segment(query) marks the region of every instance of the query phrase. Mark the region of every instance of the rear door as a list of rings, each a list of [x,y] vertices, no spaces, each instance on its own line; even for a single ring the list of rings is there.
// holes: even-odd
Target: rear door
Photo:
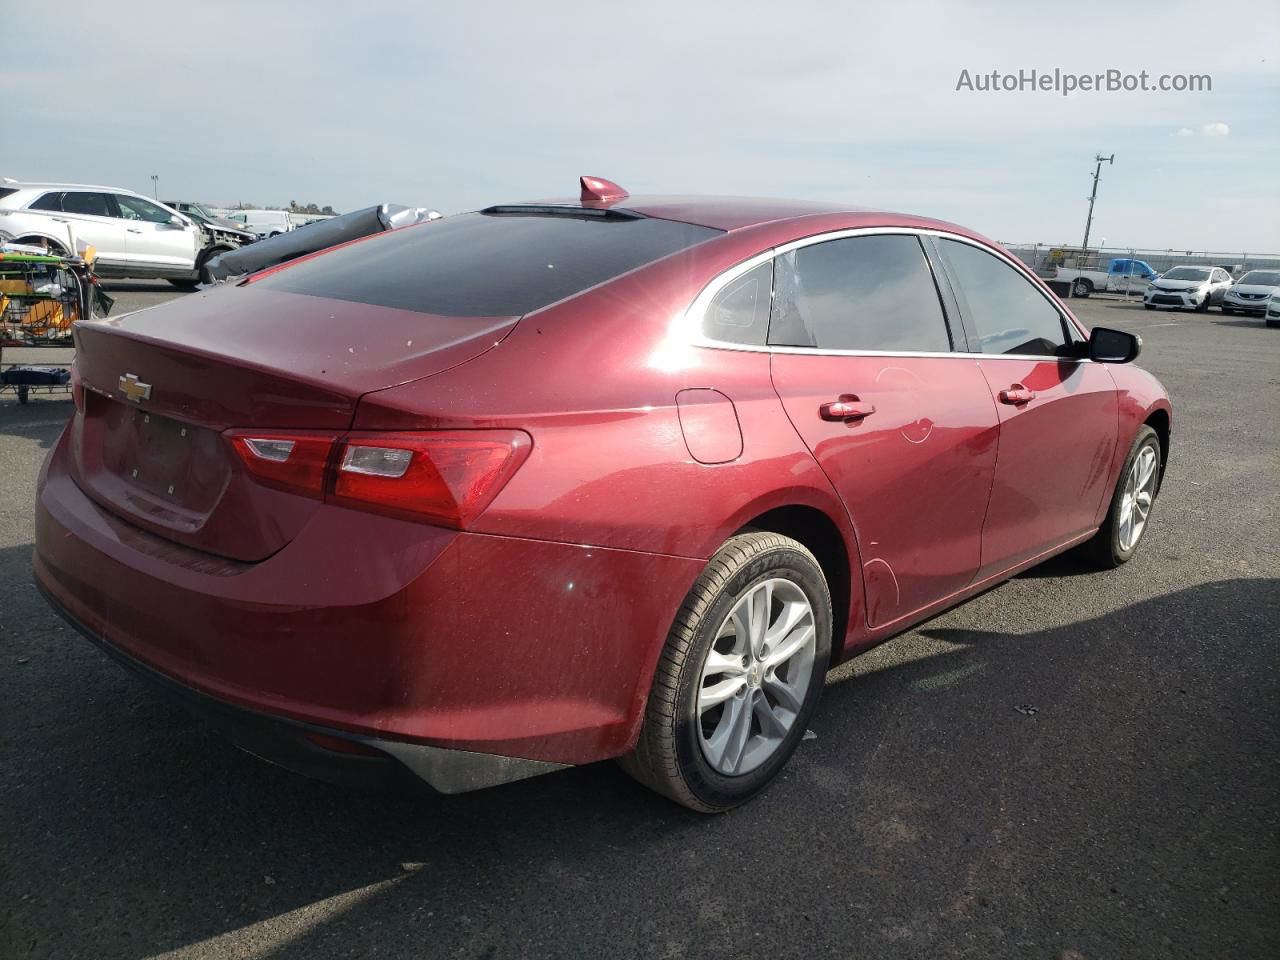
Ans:
[[[1092,529],[1102,500],[1109,487],[1109,470],[1116,442],[1118,409],[1115,383],[1104,365],[1078,357],[1083,339],[1050,296],[1009,261],[984,247],[955,239],[941,239],[936,243],[956,291],[970,347],[980,364],[1000,418],[999,451],[992,494],[982,538],[982,576],[995,573],[1048,550]]]
[[[52,200],[50,194],[31,205],[33,209],[59,209],[67,222],[71,224],[76,240],[95,246],[100,264],[122,266],[127,262],[127,256],[124,225],[116,216],[116,209],[110,195],[105,193],[86,191],[64,191],[58,200]]]
[[[173,215],[163,207],[139,197],[117,193],[114,198],[125,224],[127,253],[130,264],[170,269],[174,271],[193,270],[199,246],[199,235],[196,228],[185,221],[179,224],[171,222]]]
[[[790,419],[844,501],[858,538],[869,626],[879,627],[966,587],[980,564],[981,530],[995,463],[998,416],[976,359],[954,351],[942,300],[918,236],[907,234],[861,235],[807,243],[777,256],[775,267],[775,293],[769,333],[773,382]]]

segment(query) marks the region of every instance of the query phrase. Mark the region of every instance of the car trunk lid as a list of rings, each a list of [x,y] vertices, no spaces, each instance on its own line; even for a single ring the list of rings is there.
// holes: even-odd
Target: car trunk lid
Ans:
[[[145,311],[76,325],[77,365],[86,400],[71,425],[78,484],[103,507],[169,540],[240,561],[261,561],[289,542],[319,505],[319,501],[256,483],[223,433],[232,429],[293,430],[340,434],[349,427],[361,395],[432,375],[474,358],[498,342],[517,322],[513,317],[448,317],[259,288],[249,285],[208,290]]]

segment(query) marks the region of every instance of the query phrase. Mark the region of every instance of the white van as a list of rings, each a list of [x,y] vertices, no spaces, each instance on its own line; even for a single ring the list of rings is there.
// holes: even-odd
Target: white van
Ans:
[[[229,213],[226,218],[243,224],[245,229],[256,234],[260,237],[269,237],[292,231],[296,225],[287,211],[275,210],[241,210]]]

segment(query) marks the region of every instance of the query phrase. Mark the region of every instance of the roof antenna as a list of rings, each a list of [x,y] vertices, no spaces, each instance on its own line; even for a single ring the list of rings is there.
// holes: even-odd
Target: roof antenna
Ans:
[[[580,180],[581,188],[581,194],[580,198],[582,202],[602,202],[606,203],[624,199],[629,196],[628,192],[617,184],[602,178],[591,176],[582,176]]]

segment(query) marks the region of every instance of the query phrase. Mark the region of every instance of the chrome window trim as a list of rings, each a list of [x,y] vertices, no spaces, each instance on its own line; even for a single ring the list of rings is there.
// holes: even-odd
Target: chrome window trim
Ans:
[[[1051,355],[991,354],[952,350],[945,352],[854,350],[822,349],[815,347],[780,346],[745,344],[708,338],[703,332],[705,313],[711,302],[727,285],[756,267],[780,255],[815,244],[850,237],[892,235],[928,236],[962,242],[995,256],[1020,273],[1025,273],[1025,266],[1005,252],[961,235],[934,228],[877,226],[842,229],[816,234],[772,247],[722,271],[706,285],[686,310],[683,319],[689,344],[697,347],[748,352],[832,356],[861,356],[958,358],[1053,361],[1063,363],[1092,362],[1088,357],[1074,358]],[[1031,286],[1050,304],[1064,322],[1088,340],[1073,318],[1068,314],[1035,283]]]

